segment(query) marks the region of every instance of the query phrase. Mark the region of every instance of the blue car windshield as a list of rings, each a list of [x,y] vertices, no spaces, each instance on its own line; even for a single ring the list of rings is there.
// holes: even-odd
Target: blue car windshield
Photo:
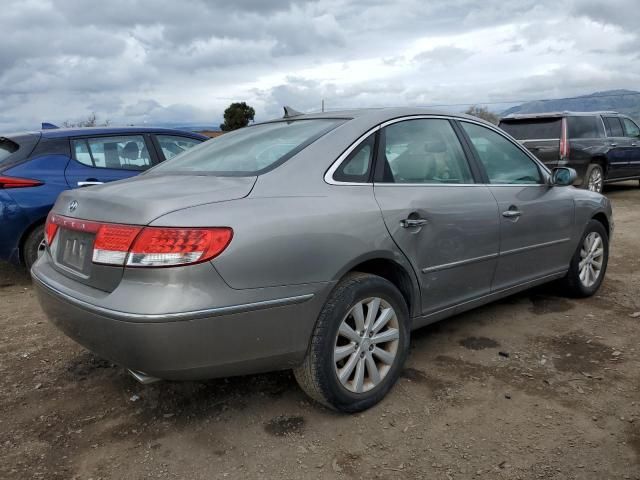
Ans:
[[[341,119],[309,119],[305,120],[283,121],[255,125],[222,135],[212,140],[207,141],[149,170],[147,174],[194,173],[233,176],[248,176],[259,175],[278,166],[316,140],[345,121]]]

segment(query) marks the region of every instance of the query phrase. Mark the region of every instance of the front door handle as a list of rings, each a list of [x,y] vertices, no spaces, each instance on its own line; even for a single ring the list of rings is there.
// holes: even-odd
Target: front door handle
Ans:
[[[518,210],[514,209],[510,209],[508,210],[503,212],[502,215],[503,217],[510,218],[517,218],[521,216],[522,214],[522,212]]]
[[[610,146],[613,147],[617,147],[617,143],[611,143]]]
[[[94,185],[98,185],[103,184],[103,182],[97,181],[78,181],[77,184],[78,187],[82,187]]]
[[[635,143],[631,143],[632,148],[633,147],[636,147],[637,145],[637,143],[633,142]]]
[[[412,219],[408,218],[410,219],[405,219],[400,222],[400,223],[403,228],[407,228],[420,227],[425,225],[429,222],[425,219],[421,219],[421,218],[416,219]]]

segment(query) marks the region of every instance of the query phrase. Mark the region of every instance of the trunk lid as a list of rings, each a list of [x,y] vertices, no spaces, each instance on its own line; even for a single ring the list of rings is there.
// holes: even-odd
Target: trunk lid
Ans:
[[[67,191],[61,193],[51,213],[70,218],[69,227],[60,226],[50,249],[54,268],[61,273],[86,285],[109,292],[114,290],[122,278],[124,267],[93,264],[91,260],[95,237],[91,224],[96,222],[138,225],[147,225],[157,218],[167,213],[199,205],[222,202],[246,197],[252,189],[258,177],[230,177],[179,175],[145,175],[131,179]],[[196,227],[206,225],[192,225]]]
[[[560,141],[562,133],[562,117],[558,117],[505,119],[501,120],[499,127],[511,135],[550,168],[557,166],[560,156]]]

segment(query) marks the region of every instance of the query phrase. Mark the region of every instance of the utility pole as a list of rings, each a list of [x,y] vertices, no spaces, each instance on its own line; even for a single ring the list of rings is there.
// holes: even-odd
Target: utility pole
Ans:
[[[326,111],[325,110],[325,103],[324,99],[322,99],[321,108],[322,112]]]

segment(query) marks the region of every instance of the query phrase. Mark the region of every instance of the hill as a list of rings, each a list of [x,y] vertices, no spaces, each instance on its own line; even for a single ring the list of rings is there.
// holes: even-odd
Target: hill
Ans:
[[[555,111],[602,111],[611,110],[626,114],[640,121],[640,92],[629,90],[608,90],[578,97],[528,102],[508,109],[502,112],[501,116],[512,114],[541,113]]]

